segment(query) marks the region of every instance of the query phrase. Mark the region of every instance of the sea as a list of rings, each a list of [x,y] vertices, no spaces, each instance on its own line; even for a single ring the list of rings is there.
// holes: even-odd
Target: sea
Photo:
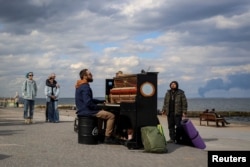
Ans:
[[[250,98],[189,98],[188,101],[188,111],[204,111],[207,109],[212,110],[210,109],[214,109],[217,111],[235,111],[246,112],[250,112]],[[75,99],[73,98],[60,98],[59,101],[59,105],[75,105]],[[162,108],[163,103],[164,99],[163,97],[159,97],[157,101],[157,106],[160,111]],[[37,98],[35,102],[36,105],[44,105],[45,103],[45,98]],[[98,97],[95,98],[97,99],[104,100],[104,98]]]

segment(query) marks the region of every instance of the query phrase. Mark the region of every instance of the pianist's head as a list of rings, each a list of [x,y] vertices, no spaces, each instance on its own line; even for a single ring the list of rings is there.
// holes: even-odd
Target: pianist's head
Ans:
[[[82,80],[86,80],[88,82],[93,82],[93,80],[91,72],[87,69],[84,69],[80,71],[79,75],[81,79]]]

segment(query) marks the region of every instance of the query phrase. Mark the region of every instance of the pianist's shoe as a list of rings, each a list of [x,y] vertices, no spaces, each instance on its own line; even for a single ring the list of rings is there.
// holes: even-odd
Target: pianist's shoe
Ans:
[[[118,140],[114,137],[110,136],[111,137],[105,136],[104,143],[107,144],[120,144]]]

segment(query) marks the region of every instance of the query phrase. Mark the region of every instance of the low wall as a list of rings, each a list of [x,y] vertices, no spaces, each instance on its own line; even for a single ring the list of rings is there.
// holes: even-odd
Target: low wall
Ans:
[[[249,112],[235,111],[216,111],[216,113],[224,117],[232,117],[239,116],[246,117],[250,117],[250,110]],[[0,107],[15,107],[14,101],[10,100],[12,101],[0,101]],[[58,105],[58,108],[62,110],[76,110],[75,105],[71,105],[69,104],[67,105]],[[199,117],[199,115],[204,111],[188,111],[188,115],[186,116],[191,117]],[[35,108],[41,109],[41,110],[45,109],[45,105],[35,105]],[[23,104],[19,104],[19,107],[23,107]]]
[[[222,116],[225,117],[232,117],[239,116],[246,117],[250,117],[250,112],[234,111],[216,111],[217,114]],[[188,117],[199,117],[199,115],[203,112],[199,111],[188,111]]]

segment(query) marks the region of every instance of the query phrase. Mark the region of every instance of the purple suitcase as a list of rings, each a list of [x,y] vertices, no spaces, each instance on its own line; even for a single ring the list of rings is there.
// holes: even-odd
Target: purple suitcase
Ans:
[[[183,119],[181,122],[181,124],[183,127],[183,128],[191,140],[194,146],[201,149],[205,149],[206,147],[206,146],[203,140],[200,136],[198,132],[192,123],[191,120],[187,119]]]

